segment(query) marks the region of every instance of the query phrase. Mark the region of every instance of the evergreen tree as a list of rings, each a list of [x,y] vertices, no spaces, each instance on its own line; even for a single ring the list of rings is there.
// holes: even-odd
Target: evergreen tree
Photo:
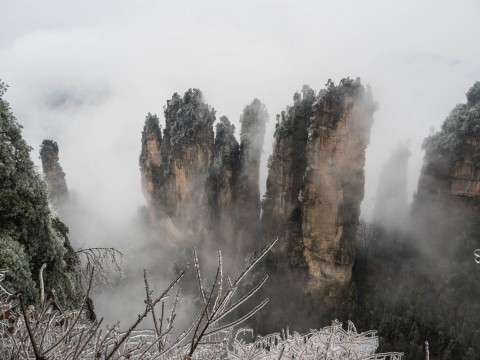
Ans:
[[[34,281],[38,284],[38,277],[41,266],[46,263],[44,275],[46,292],[54,288],[60,301],[65,304],[74,299],[75,287],[67,265],[75,256],[67,238],[68,228],[59,220],[53,217],[49,209],[46,184],[40,179],[30,158],[31,149],[22,137],[21,131],[22,127],[17,121],[10,109],[8,102],[3,99],[7,86],[0,80],[0,242],[1,246],[0,257],[0,268],[11,268],[6,284],[13,290],[23,292],[25,298],[29,301],[35,301]]]

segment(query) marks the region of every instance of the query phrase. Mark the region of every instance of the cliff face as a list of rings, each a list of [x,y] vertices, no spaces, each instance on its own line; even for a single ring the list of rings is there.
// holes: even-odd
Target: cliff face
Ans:
[[[44,140],[41,145],[40,153],[42,164],[43,172],[45,175],[45,180],[47,184],[49,200],[55,205],[62,205],[68,197],[68,190],[65,178],[65,174],[62,169],[59,163],[59,157],[58,155],[59,151],[57,143],[51,140]]]
[[[265,129],[266,113],[263,105],[257,100],[247,107],[242,116],[241,147],[235,138],[235,128],[226,117],[221,117],[216,126],[216,135],[214,139],[213,124],[215,120],[215,111],[204,102],[201,92],[196,89],[190,89],[182,98],[177,93],[168,101],[164,111],[166,125],[162,136],[157,117],[149,114],[146,119],[142,140],[142,149],[140,160],[143,191],[147,200],[148,213],[153,222],[168,219],[172,221],[182,239],[188,238],[201,241],[208,251],[211,245],[219,245],[232,254],[244,255],[254,249],[252,231],[246,229],[254,228],[259,233],[260,200],[258,180],[259,174],[259,165]],[[261,240],[256,236],[257,247]]]
[[[351,271],[354,259],[354,245],[360,210],[360,204],[363,198],[365,151],[368,144],[374,104],[370,95],[357,80],[343,79],[337,87],[331,82],[316,96],[307,86],[303,90],[303,95],[295,94],[293,107],[287,109],[276,128],[274,151],[269,163],[269,173],[267,183],[267,191],[263,205],[264,213],[263,224],[267,237],[280,236],[280,246],[276,248],[279,264],[288,263],[291,269],[303,269],[306,273],[304,280],[307,293],[326,296],[326,300],[337,298],[351,279]]]
[[[470,135],[466,138],[463,152],[459,159],[454,162],[451,189],[451,195],[474,197],[480,197],[480,171],[479,164],[476,162],[479,160],[474,158],[480,154],[480,139],[474,135]]]
[[[200,90],[193,89],[188,91],[182,98],[176,94],[168,101],[164,111],[166,122],[163,145],[161,150],[163,162],[162,187],[159,191],[159,203],[162,204],[167,214],[178,221],[185,221],[191,225],[195,224],[199,216],[197,212],[199,206],[205,205],[203,184],[207,178],[208,172],[213,162],[213,148],[214,140],[213,123],[215,119],[215,111],[205,104]]]
[[[173,221],[173,225],[178,229],[183,229],[182,238],[190,237],[199,230],[201,225],[210,214],[203,211],[207,206],[205,186],[213,160],[213,148],[214,142],[213,123],[215,119],[215,111],[204,102],[202,94],[198,89],[190,89],[182,97],[175,93],[164,108],[165,122],[165,128],[162,136],[157,117],[149,114],[146,119],[142,139],[142,151],[140,157],[140,163],[142,182],[142,188],[147,200],[147,206],[151,220],[156,221],[166,216]]]
[[[222,248],[230,255],[234,254],[237,247],[237,211],[235,189],[238,175],[240,160],[240,151],[238,142],[234,136],[235,128],[230,122],[227,117],[222,116],[216,126],[216,134],[214,146],[214,163],[210,171],[207,196],[209,200],[209,207],[212,218],[210,224],[216,224],[213,228],[215,240],[219,243],[223,243]]]
[[[301,236],[301,204],[298,198],[304,183],[303,177],[306,167],[306,150],[310,118],[313,114],[312,104],[315,100],[315,93],[308,87],[303,88],[303,99],[300,100],[301,94],[295,94],[294,100],[294,106],[288,108],[277,116],[273,154],[268,161],[269,172],[266,185],[266,192],[262,205],[263,210],[262,221],[265,238],[269,241],[278,236],[279,240],[273,251],[293,268],[298,268],[306,266],[303,255],[303,247]]]
[[[253,102],[245,107],[240,120],[241,124],[240,163],[239,177],[237,183],[236,192],[238,213],[238,236],[239,252],[245,254],[251,252],[257,247],[261,240],[261,234],[260,213],[261,207],[259,186],[260,164],[260,159],[263,147],[266,123],[268,119],[268,114],[264,105],[257,98]]]
[[[146,198],[150,216],[155,217],[160,212],[154,200],[159,197],[157,186],[161,179],[161,155],[162,137],[158,117],[149,113],[146,118],[143,132],[142,133],[142,146],[140,159],[142,190]]]
[[[479,216],[480,193],[480,82],[477,82],[467,93],[467,103],[457,105],[443,123],[441,130],[430,136],[424,142],[425,155],[413,208],[415,225],[422,230],[421,236],[428,242],[438,242],[448,247],[453,246],[453,239],[458,237],[459,231],[464,231],[468,223],[476,222],[475,218]]]

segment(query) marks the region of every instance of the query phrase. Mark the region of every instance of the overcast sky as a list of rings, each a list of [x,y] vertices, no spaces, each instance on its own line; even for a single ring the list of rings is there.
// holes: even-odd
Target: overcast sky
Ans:
[[[0,78],[11,86],[6,96],[18,120],[24,127],[24,137],[34,149],[32,155],[37,164],[39,145],[44,138],[57,140],[60,148],[60,160],[66,174],[69,187],[95,206],[96,212],[109,214],[112,222],[128,220],[144,202],[141,191],[138,160],[144,116],[149,112],[157,113],[163,122],[163,107],[174,92],[184,93],[189,87],[199,87],[203,92],[207,102],[217,110],[217,118],[224,114],[237,124],[243,107],[256,97],[266,104],[271,117],[266,137],[265,158],[271,153],[274,116],[292,102],[293,93],[306,83],[319,91],[330,78],[337,82],[343,77],[361,77],[364,83],[369,83],[379,104],[367,153],[366,192],[362,210],[365,218],[371,215],[380,167],[398,142],[409,142],[412,153],[409,178],[409,194],[415,190],[422,158],[421,143],[432,127],[438,128],[455,104],[465,101],[465,93],[480,76],[480,48],[479,43],[480,1],[400,0],[272,1],[210,1],[84,0],[80,1],[46,0],[42,1],[0,0]],[[264,190],[267,170],[264,166],[261,182]]]

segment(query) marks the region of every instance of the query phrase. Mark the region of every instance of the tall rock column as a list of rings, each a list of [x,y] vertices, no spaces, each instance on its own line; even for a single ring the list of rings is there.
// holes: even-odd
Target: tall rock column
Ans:
[[[428,252],[441,257],[451,254],[458,245],[457,240],[460,234],[468,234],[471,239],[477,238],[480,233],[480,222],[478,221],[480,213],[480,96],[480,82],[476,82],[467,93],[467,103],[457,105],[445,120],[440,130],[424,140],[425,157],[412,210],[414,216],[412,220],[414,232],[424,246],[428,247]]]
[[[189,89],[182,98],[176,94],[168,101],[164,111],[166,123],[162,152],[164,175],[163,189],[159,193],[159,199],[165,208],[167,214],[183,222],[197,219],[200,214],[198,212],[205,203],[204,183],[213,162],[214,137],[213,126],[215,119],[215,111],[204,102],[202,93],[197,89]]]
[[[206,239],[204,235],[205,225],[212,216],[212,211],[209,207],[205,187],[214,158],[214,139],[213,124],[215,120],[215,110],[205,103],[201,91],[197,89],[189,89],[183,97],[175,93],[164,108],[165,126],[162,137],[157,117],[149,114],[146,119],[142,140],[142,152],[140,158],[142,185],[151,219],[155,221],[169,219],[174,226],[169,228],[180,238]]]
[[[360,207],[364,194],[364,177],[365,151],[369,142],[374,106],[370,96],[358,81],[343,79],[338,87],[331,83],[327,84],[327,88],[320,93],[317,101],[314,105],[314,115],[310,124],[311,135],[309,139],[304,191],[301,196],[302,208],[302,228],[305,259],[308,265],[308,273],[307,290],[313,293],[322,292],[326,297],[336,298],[344,287],[350,282],[355,254],[355,239],[360,213]]]
[[[325,89],[316,94],[308,87],[304,87],[302,94],[295,94],[293,107],[289,107],[282,115],[276,129],[274,151],[269,162],[269,174],[267,182],[267,191],[263,204],[263,222],[267,240],[279,235],[280,243],[275,251],[278,270],[283,271],[286,267],[304,272],[304,292],[321,297],[328,303],[336,300],[350,281],[355,252],[355,238],[364,191],[364,177],[365,149],[369,142],[370,129],[375,105],[370,94],[361,84],[359,80],[343,79],[338,86],[329,80]]]
[[[269,171],[266,186],[266,191],[262,204],[263,213],[262,219],[264,238],[270,241],[277,236],[279,240],[273,251],[276,254],[280,263],[293,269],[306,268],[303,252],[303,242],[301,224],[301,203],[298,199],[304,184],[304,176],[306,167],[308,130],[310,119],[313,115],[313,110],[312,106],[316,99],[314,91],[309,86],[303,86],[302,94],[294,93],[294,104],[278,115],[274,136],[275,140],[273,152],[269,159],[268,164]]]
[[[261,234],[260,213],[261,207],[259,185],[260,159],[262,154],[266,123],[268,120],[268,114],[265,107],[257,98],[252,103],[246,106],[243,111],[240,121],[241,125],[240,141],[240,168],[237,183],[237,208],[238,226],[237,230],[238,236],[238,248],[241,254],[246,254],[254,250],[261,242]]]
[[[161,155],[162,139],[161,130],[158,117],[149,113],[145,120],[144,129],[142,133],[142,146],[140,158],[141,180],[143,193],[147,200],[148,212],[152,220],[158,218],[161,212],[160,204],[155,200],[159,198],[158,192],[160,189],[157,185],[161,182],[162,178],[161,167],[161,163],[162,159]]]
[[[43,140],[40,149],[40,156],[41,158],[43,171],[48,189],[48,196],[50,201],[56,206],[60,206],[67,200],[69,195],[64,173],[59,161],[59,149],[57,143],[51,140]]]
[[[234,135],[235,127],[226,116],[222,116],[216,126],[216,134],[214,148],[214,162],[210,170],[207,192],[208,190],[209,207],[212,213],[211,221],[205,225],[212,228],[215,240],[219,247],[228,255],[233,256],[236,254],[237,244],[237,211],[235,190],[240,164],[240,150],[238,142]]]

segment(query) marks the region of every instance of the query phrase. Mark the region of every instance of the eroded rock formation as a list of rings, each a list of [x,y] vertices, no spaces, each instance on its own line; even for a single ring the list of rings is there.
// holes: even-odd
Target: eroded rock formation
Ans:
[[[213,244],[219,245],[229,253],[241,256],[253,250],[255,243],[257,247],[261,244],[260,229],[259,163],[262,150],[267,115],[264,106],[257,100],[246,107],[242,116],[241,146],[234,136],[235,128],[226,117],[221,117],[216,126],[216,135],[214,139],[213,125],[215,121],[215,110],[206,104],[199,89],[189,89],[182,98],[177,93],[168,101],[164,111],[166,125],[162,135],[157,116],[149,114],[146,119],[142,139],[142,149],[140,160],[143,191],[147,200],[148,212],[152,221],[169,219],[175,227],[175,231],[181,239],[189,238],[201,241],[207,253]]]
[[[336,299],[350,281],[354,255],[354,242],[364,190],[364,177],[365,149],[368,144],[374,104],[370,94],[358,80],[343,79],[338,86],[329,81],[326,88],[317,94],[307,86],[294,97],[294,104],[277,117],[274,151],[269,163],[269,173],[263,205],[263,219],[260,225],[259,164],[268,114],[258,99],[246,106],[241,117],[240,146],[235,138],[233,126],[226,117],[222,117],[216,127],[216,138],[212,137],[215,111],[205,104],[199,90],[189,90],[183,98],[175,94],[165,108],[166,126],[162,136],[157,118],[151,115],[147,116],[143,136],[140,161],[143,187],[152,219],[170,218],[182,232],[202,239],[203,244],[216,243],[238,256],[244,256],[259,247],[263,230],[265,242],[278,236],[280,240],[274,251],[275,266],[282,271],[286,268],[302,274],[302,288],[308,294]]]
[[[149,114],[146,119],[142,139],[142,149],[140,161],[143,191],[146,197],[151,220],[158,220],[166,216],[174,221],[174,226],[178,229],[182,229],[182,237],[190,237],[197,233],[202,227],[209,215],[205,190],[205,186],[213,160],[213,150],[214,140],[213,123],[215,119],[215,110],[205,103],[201,92],[197,89],[190,89],[182,97],[175,93],[164,108],[165,122],[165,128],[162,136],[157,117]]]
[[[457,105],[443,123],[441,130],[430,136],[424,141],[425,157],[413,206],[413,220],[418,237],[422,239],[426,247],[434,244],[438,251],[451,251],[455,246],[455,240],[462,233],[467,232],[467,227],[478,222],[480,202],[480,82],[476,82],[472,88],[467,92],[467,103]]]
[[[158,117],[149,113],[146,118],[143,132],[142,133],[142,146],[140,158],[142,189],[149,208],[149,213],[152,217],[159,214],[158,206],[154,200],[155,199],[160,197],[158,193],[159,188],[157,185],[161,180],[161,174],[160,170],[161,162],[161,155],[162,139],[161,130]]]
[[[337,299],[351,279],[351,272],[354,259],[355,238],[364,191],[364,175],[365,149],[369,142],[370,129],[375,105],[370,94],[361,84],[359,80],[343,79],[338,86],[329,81],[326,88],[317,95],[308,87],[303,88],[302,94],[295,94],[293,106],[288,108],[278,119],[273,155],[269,161],[269,171],[266,193],[263,204],[263,227],[267,240],[279,235],[280,244],[275,251],[277,267],[284,271],[287,266],[294,271],[304,270],[305,293],[323,296],[326,302]]]
[[[238,213],[238,236],[239,252],[245,254],[254,251],[261,242],[261,232],[260,213],[261,209],[259,185],[260,167],[260,159],[263,149],[265,130],[268,114],[264,105],[256,98],[252,103],[246,106],[243,111],[240,121],[241,125],[240,162],[239,176],[238,177],[236,191]]]
[[[43,140],[40,149],[40,155],[42,163],[43,172],[45,176],[45,180],[47,184],[49,200],[56,206],[60,206],[65,202],[69,195],[64,173],[59,162],[59,149],[57,143],[51,140]]]
[[[225,252],[230,255],[234,254],[237,247],[237,210],[236,196],[235,192],[240,163],[240,150],[238,142],[235,137],[235,127],[226,116],[222,116],[216,126],[216,134],[214,146],[214,163],[210,170],[210,175],[207,183],[208,189],[209,208],[212,218],[210,224],[216,225],[211,228],[218,243],[222,243],[222,247]]]

